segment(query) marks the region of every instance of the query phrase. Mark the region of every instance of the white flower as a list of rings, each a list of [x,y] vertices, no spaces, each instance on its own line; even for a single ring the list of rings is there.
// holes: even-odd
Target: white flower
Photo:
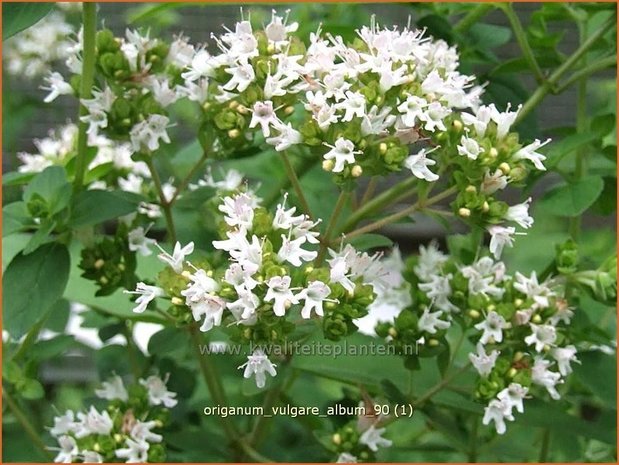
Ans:
[[[489,354],[486,353],[484,347],[481,343],[477,343],[477,354],[473,353],[469,353],[469,359],[475,368],[481,376],[486,377],[490,374],[496,362],[496,360],[500,352],[496,350],[491,351]]]
[[[512,409],[514,406],[519,413],[523,413],[524,411],[523,401],[529,389],[517,383],[511,383],[508,387],[504,389],[497,394],[497,398],[501,401],[508,405],[509,411],[511,415]]]
[[[214,293],[220,288],[217,282],[208,276],[205,270],[200,269],[190,275],[191,283],[186,289],[180,292],[186,299],[185,303],[191,309],[193,317],[195,321],[200,321],[204,315],[204,320],[200,329],[203,332],[209,331],[214,326],[220,326],[226,303],[223,299]]]
[[[103,457],[98,453],[94,451],[85,450],[81,452],[82,458],[83,463],[103,463]]]
[[[269,41],[273,42],[276,46],[281,43],[286,41],[287,33],[294,32],[298,29],[298,23],[292,23],[287,26],[288,15],[285,19],[280,16],[276,15],[276,11],[272,9],[272,18],[270,23],[265,26],[264,31]]]
[[[291,305],[299,302],[290,289],[291,280],[290,276],[274,276],[267,282],[268,290],[263,300],[267,302],[274,301],[273,312],[278,316],[284,316],[286,309]]]
[[[262,260],[262,244],[257,236],[253,235],[251,243],[247,240],[245,228],[226,232],[228,239],[221,241],[213,241],[212,243],[215,248],[229,252],[230,256],[241,263],[244,267],[255,267],[256,271],[261,266]]]
[[[74,431],[76,426],[74,414],[73,410],[67,410],[64,415],[58,416],[54,418],[54,425],[49,431],[52,436],[57,437],[68,433]]]
[[[306,288],[300,291],[295,297],[299,300],[304,300],[305,302],[300,315],[305,319],[310,318],[313,309],[318,316],[323,316],[323,301],[331,301],[326,297],[331,293],[331,289],[324,283],[320,281],[311,281]]]
[[[415,155],[408,156],[404,162],[404,166],[409,169],[410,169],[414,176],[420,179],[423,179],[429,182],[435,181],[440,177],[434,173],[432,173],[428,167],[436,164],[437,161],[427,158],[427,155],[437,149],[438,147],[435,148],[430,150],[422,149]]]
[[[302,136],[300,132],[294,129],[290,123],[284,124],[279,123],[274,127],[279,131],[279,135],[267,138],[266,141],[269,144],[275,146],[275,149],[277,152],[286,150],[292,146],[298,144],[302,142]]]
[[[45,97],[44,102],[49,103],[56,99],[59,95],[69,95],[73,93],[73,89],[70,84],[66,82],[61,74],[57,72],[52,72],[47,76],[45,78],[45,82],[49,85],[46,87],[42,87],[43,90],[48,90],[49,94]]]
[[[535,271],[531,273],[531,277],[529,278],[516,271],[515,277],[514,288],[529,298],[533,299],[537,307],[546,308],[550,305],[549,298],[555,294],[544,284],[539,284]]]
[[[287,230],[293,227],[293,226],[301,224],[305,219],[305,215],[294,216],[296,211],[296,207],[291,207],[290,209],[286,209],[285,207],[288,197],[288,193],[285,193],[283,202],[277,205],[277,207],[272,224],[273,228]]]
[[[254,324],[256,320],[256,316],[255,314],[256,310],[261,303],[259,298],[249,290],[242,287],[236,289],[239,298],[235,301],[227,304],[228,309],[232,312],[235,318],[242,323],[247,324]]]
[[[345,109],[345,114],[340,120],[344,122],[348,122],[352,120],[354,116],[361,118],[365,115],[366,103],[364,95],[358,92],[346,91],[344,100],[336,105],[336,109]]]
[[[560,373],[553,372],[549,370],[551,362],[538,356],[535,359],[532,369],[532,382],[545,387],[552,398],[556,400],[561,397],[556,388],[556,385],[562,383]]]
[[[224,219],[227,224],[234,227],[236,226],[243,227],[249,231],[252,227],[254,215],[254,209],[256,208],[257,204],[256,198],[246,193],[240,193],[233,196],[224,198],[222,204],[219,205],[218,210],[225,214]]]
[[[514,419],[511,413],[511,408],[508,402],[496,399],[492,399],[484,411],[484,415],[482,421],[483,425],[488,425],[491,421],[494,422],[496,430],[498,434],[504,434],[506,430],[505,420],[513,421]]]
[[[164,295],[164,290],[156,286],[151,286],[146,284],[142,282],[139,282],[136,287],[136,291],[131,291],[125,290],[124,293],[129,294],[135,294],[140,296],[134,301],[138,304],[133,310],[133,312],[138,313],[143,313],[146,309],[149,303],[156,298]]]
[[[429,308],[425,308],[422,314],[419,318],[418,323],[418,328],[420,331],[424,331],[430,334],[435,334],[439,330],[446,329],[450,327],[452,323],[439,319],[443,315],[443,311],[430,312]]]
[[[327,261],[330,266],[330,281],[333,283],[337,283],[341,285],[350,293],[354,292],[355,284],[350,280],[349,267],[346,257],[342,256],[335,256],[334,258],[327,260]]]
[[[273,378],[277,373],[275,369],[276,365],[271,362],[261,349],[255,349],[253,354],[248,356],[246,363],[238,367],[240,369],[245,368],[243,376],[247,379],[254,375],[255,377],[256,384],[258,388],[264,388],[266,381],[266,373],[270,374]]]
[[[446,312],[456,312],[460,310],[447,299],[452,293],[450,282],[453,276],[449,274],[445,276],[435,274],[428,277],[428,282],[418,284],[419,289],[426,293],[428,298],[432,299],[434,305],[440,310]]]
[[[305,250],[301,246],[307,241],[306,237],[300,237],[292,240],[284,235],[282,233],[282,245],[277,254],[277,258],[281,263],[286,261],[294,266],[298,267],[302,266],[302,261],[311,261],[317,257],[317,252]]]
[[[446,131],[446,127],[443,121],[443,119],[451,113],[451,109],[445,107],[438,102],[434,101],[427,106],[419,117],[419,119],[425,122],[424,129],[428,131],[433,132],[437,129],[441,131]]]
[[[250,63],[242,63],[237,66],[225,69],[226,72],[232,75],[231,79],[222,87],[223,90],[230,91],[237,89],[238,92],[242,92],[246,90],[249,85],[255,80],[255,73]]]
[[[175,398],[177,394],[167,390],[166,384],[168,379],[167,375],[164,381],[159,376],[151,375],[146,380],[142,379],[139,380],[140,384],[147,388],[148,392],[149,403],[154,406],[157,405],[162,405],[168,408],[174,407],[178,402]]]
[[[527,345],[535,345],[535,349],[537,352],[541,352],[545,346],[553,346],[557,338],[556,331],[555,327],[550,325],[538,325],[531,323],[530,325],[532,332],[532,334],[524,338],[524,340]]]
[[[186,256],[191,254],[194,250],[194,244],[192,241],[183,247],[180,242],[176,242],[172,255],[169,254],[162,249],[160,249],[162,253],[158,255],[158,258],[165,263],[166,263],[177,273],[181,273],[183,270],[184,261]]]
[[[53,450],[58,450],[58,453],[53,462],[60,463],[73,463],[78,456],[79,450],[76,442],[74,438],[70,436],[65,435],[58,438],[59,448]]]
[[[265,101],[263,102],[259,101],[254,104],[251,121],[250,120],[249,128],[253,128],[260,125],[264,137],[270,137],[270,126],[275,126],[279,121],[273,108],[273,101]]]
[[[374,452],[378,451],[378,447],[389,447],[392,445],[392,441],[382,437],[382,435],[386,430],[386,428],[376,428],[372,424],[367,430],[362,433],[359,439],[359,443],[364,444]]]
[[[162,217],[160,206],[156,204],[144,202],[140,202],[137,209],[137,213],[143,214],[152,219]]]
[[[436,242],[432,241],[427,247],[422,244],[419,248],[419,255],[417,264],[414,269],[415,274],[423,281],[429,281],[434,274],[439,271],[442,265],[448,260],[448,256],[441,252],[438,248]]]
[[[139,252],[143,256],[149,256],[153,253],[150,248],[151,245],[156,244],[156,240],[146,237],[146,233],[143,227],[140,226],[128,232],[128,246],[130,251],[135,251]]]
[[[484,149],[480,146],[476,140],[463,135],[461,139],[460,143],[457,147],[458,154],[462,156],[466,156],[472,160],[476,160],[479,154],[484,152]]]
[[[170,81],[166,78],[158,78],[154,76],[150,76],[147,83],[150,87],[154,99],[164,108],[165,108],[177,101],[179,96],[174,88],[170,86]]]
[[[511,106],[509,103],[505,112],[499,112],[494,105],[491,105],[491,116],[492,120],[496,123],[497,127],[497,138],[500,140],[504,138],[508,133],[513,123],[514,123],[519,112],[522,107],[520,104],[516,111],[512,112],[509,111]]]
[[[485,320],[475,325],[475,328],[483,332],[483,333],[479,341],[481,344],[485,344],[491,341],[496,342],[501,342],[503,339],[503,335],[502,330],[509,328],[509,325],[501,315],[494,311],[490,311]]]
[[[189,65],[188,70],[182,73],[181,77],[187,81],[195,81],[201,78],[212,76],[214,69],[213,65],[214,63],[208,51],[202,48],[201,50],[197,51],[191,60],[191,64]]]
[[[126,438],[126,448],[121,448],[116,450],[115,453],[116,457],[123,459],[126,459],[125,463],[146,463],[148,460],[148,450],[150,446],[148,442],[142,441],[135,441],[130,438]]]
[[[580,363],[576,357],[577,351],[575,345],[569,345],[562,348],[553,348],[550,352],[551,356],[557,361],[558,368],[561,375],[566,376],[570,374],[572,370],[570,363],[573,362]]]
[[[496,259],[500,259],[504,246],[513,247],[515,228],[513,227],[505,227],[497,225],[491,225],[487,229],[491,236],[489,247],[489,249]]]
[[[344,453],[340,453],[336,460],[336,463],[358,463],[358,461],[357,457],[353,455],[346,452],[342,452]]]
[[[488,124],[491,120],[492,112],[497,110],[492,103],[490,106],[480,106],[477,110],[475,116],[465,112],[461,114],[462,120],[465,125],[469,126],[473,126],[475,130],[478,137],[483,138],[487,129]]]
[[[96,409],[92,405],[87,413],[79,412],[77,415],[79,422],[76,423],[75,433],[75,437],[79,439],[93,434],[108,435],[113,427],[113,423],[107,411],[103,411],[100,414]]]
[[[144,422],[137,420],[131,430],[131,437],[137,441],[152,442],[157,443],[161,442],[163,438],[162,436],[151,431],[152,428],[156,427],[157,423],[156,421],[152,421]]]
[[[513,156],[513,160],[517,161],[524,159],[531,161],[538,170],[545,171],[546,169],[542,162],[547,158],[545,156],[537,152],[538,149],[544,146],[552,140],[550,138],[543,142],[535,138],[534,142],[522,148],[516,152]]]
[[[145,147],[152,152],[160,148],[160,140],[166,143],[170,143],[170,139],[166,130],[169,124],[169,117],[158,114],[150,114],[147,119],[134,125],[130,132],[130,136],[132,147],[135,152],[140,152]]]
[[[125,388],[121,377],[117,375],[113,375],[112,377],[102,383],[102,389],[96,389],[95,393],[98,397],[109,400],[113,400],[118,399],[122,401],[128,401],[128,394]]]
[[[565,300],[558,300],[556,303],[556,313],[551,316],[548,320],[549,323],[555,326],[562,322],[565,324],[570,324],[572,318],[574,313]]]
[[[259,268],[246,260],[242,266],[240,263],[232,263],[225,273],[224,277],[224,281],[234,286],[237,290],[241,288],[249,290],[253,290],[258,285],[258,281],[254,280],[252,276]]]
[[[405,126],[410,127],[414,127],[416,122],[423,113],[428,103],[424,98],[413,95],[409,95],[405,102],[401,103],[397,108],[400,113],[402,113],[401,119]]]
[[[534,220],[528,213],[531,200],[530,196],[525,202],[509,207],[506,213],[505,218],[506,220],[513,221],[520,225],[522,227],[526,229],[530,228],[533,224]]]
[[[504,189],[508,185],[507,178],[501,170],[497,169],[494,174],[490,174],[487,170],[481,185],[481,191],[485,194],[489,195],[495,193],[496,191]]]
[[[333,170],[336,173],[343,171],[345,164],[355,164],[355,154],[362,153],[359,151],[355,151],[353,142],[349,140],[339,137],[335,142],[334,146],[324,143],[332,149],[323,156],[325,160],[330,160],[335,159],[335,164]]]

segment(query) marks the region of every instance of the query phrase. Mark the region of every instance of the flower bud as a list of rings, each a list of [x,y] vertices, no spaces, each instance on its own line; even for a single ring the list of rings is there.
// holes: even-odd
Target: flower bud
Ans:
[[[388,331],[388,334],[392,337],[394,338],[397,337],[398,334],[396,328],[394,327],[390,327]]]
[[[533,316],[531,320],[533,323],[538,324],[542,322],[542,319],[540,315],[538,314],[537,314]]]
[[[356,178],[356,177],[360,177],[362,175],[363,171],[362,167],[359,165],[354,165],[351,170],[351,175]]]
[[[523,305],[524,301],[522,299],[518,298],[516,300],[515,298],[514,305],[517,307],[519,307]]]
[[[515,353],[513,361],[518,362],[523,359],[524,355],[524,353],[520,351],[519,351]]]
[[[429,339],[428,344],[431,347],[435,347],[439,345],[441,343],[438,340],[433,338],[434,339]]]
[[[482,210],[484,213],[489,211],[490,209],[490,207],[487,201],[484,201],[483,205],[482,206]]]
[[[471,211],[467,208],[460,208],[458,211],[458,213],[461,217],[466,218],[470,217]]]
[[[471,318],[476,319],[480,317],[480,313],[478,310],[472,309],[470,310],[469,310],[468,314]]]
[[[232,110],[236,109],[239,105],[240,105],[238,101],[234,100],[233,100],[228,104],[228,108]]]
[[[498,155],[498,150],[494,147],[492,147],[489,151],[489,156],[492,158],[496,158]]]
[[[474,185],[470,185],[466,187],[465,192],[475,194],[477,193],[477,189]]]
[[[330,172],[333,170],[334,166],[334,162],[331,160],[324,160],[322,163],[322,167],[324,171]]]
[[[241,132],[237,129],[232,129],[228,131],[228,135],[231,139],[235,139],[235,138],[239,137],[240,133]]]
[[[96,260],[94,264],[95,269],[100,269],[104,266],[105,262],[104,260],[100,258],[101,259]]]
[[[519,371],[515,370],[517,369],[512,367],[508,372],[507,375],[510,378],[514,378],[518,372]]]
[[[179,306],[184,304],[183,300],[180,298],[175,296],[171,298],[171,303],[174,305]]]
[[[506,175],[510,173],[511,169],[510,165],[508,163],[504,162],[500,164],[498,168],[502,171],[504,175]]]
[[[248,114],[249,112],[248,108],[241,104],[239,104],[236,109],[236,110],[239,114],[244,115]]]
[[[459,120],[454,120],[452,124],[455,130],[459,132],[460,131],[463,129],[463,123]]]
[[[335,433],[332,437],[332,442],[337,445],[340,445],[341,443],[341,436],[339,433]]]
[[[379,144],[379,153],[382,155],[386,154],[388,147],[386,143],[383,142]]]
[[[294,107],[292,106],[288,106],[284,108],[284,114],[289,115],[291,115],[294,111]]]

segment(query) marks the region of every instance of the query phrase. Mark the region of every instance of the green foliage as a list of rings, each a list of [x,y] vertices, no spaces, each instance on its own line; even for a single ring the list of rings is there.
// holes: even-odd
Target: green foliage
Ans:
[[[48,14],[54,8],[54,3],[40,3],[16,2],[2,5],[2,15],[3,19],[2,23],[3,36],[3,40],[7,39],[21,31],[33,25]]]

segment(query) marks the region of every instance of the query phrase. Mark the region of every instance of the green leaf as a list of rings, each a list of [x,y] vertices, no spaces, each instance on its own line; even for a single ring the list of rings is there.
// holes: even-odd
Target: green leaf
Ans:
[[[573,364],[574,374],[585,385],[590,389],[592,393],[598,397],[603,401],[605,405],[616,406],[616,397],[617,387],[616,378],[612,376],[605,377],[604,381],[599,380],[599,373],[614,373],[616,369],[616,357],[605,354],[601,352],[582,352],[578,354],[579,364]]]
[[[547,155],[547,159],[545,162],[547,169],[551,170],[566,156],[575,151],[600,139],[600,135],[588,132],[584,133],[576,133],[574,128],[574,133],[551,145]]]
[[[34,379],[26,379],[19,385],[19,393],[23,398],[31,400],[41,399],[44,395],[44,391],[43,387],[40,382]]]
[[[21,172],[15,171],[13,172],[5,173],[2,177],[2,185],[6,187],[11,186],[17,186],[27,184],[31,179],[35,177],[36,173],[26,172]]]
[[[13,234],[33,225],[32,220],[26,206],[26,203],[22,201],[18,201],[5,205],[2,211],[2,236],[4,237]]]
[[[66,173],[63,167],[56,166],[52,166],[47,168],[32,179],[32,180],[27,186],[24,191],[23,199],[27,203],[39,196],[46,200],[49,214],[53,215],[68,206],[71,195],[71,186],[68,182]]]
[[[491,49],[496,48],[505,44],[511,39],[511,31],[509,27],[481,23],[477,23],[472,26],[467,33],[467,38],[475,44],[475,46],[485,49]]]
[[[2,25],[3,29],[2,38],[5,40],[21,31],[26,29],[36,23],[48,14],[54,6],[53,2],[32,3],[18,2],[12,3],[2,3]]]
[[[152,355],[165,355],[180,349],[185,350],[188,345],[186,334],[177,328],[165,328],[151,336],[148,345],[148,353]]]
[[[351,244],[358,250],[362,251],[377,248],[386,247],[390,247],[393,245],[393,241],[387,237],[379,234],[362,234],[364,235],[357,236],[348,241]]]
[[[66,246],[57,243],[44,245],[29,255],[19,254],[9,264],[3,277],[3,319],[4,327],[14,338],[18,338],[25,334],[32,325],[38,320],[61,298],[68,280],[70,265],[70,257]]]
[[[587,176],[574,183],[566,184],[553,189],[548,193],[539,201],[539,205],[546,210],[558,216],[572,217],[580,215],[586,211],[597,199],[605,186],[602,178],[598,176]]]
[[[61,335],[54,338],[42,341],[39,341],[33,346],[28,354],[29,358],[39,361],[47,360],[62,354],[73,345],[75,341],[73,336],[65,335]]]
[[[70,222],[73,227],[80,227],[90,225],[95,225],[136,211],[138,205],[142,199],[139,195],[126,192],[114,191],[91,190],[82,192],[75,198]]]
[[[49,219],[43,221],[38,230],[32,236],[30,240],[24,249],[22,254],[26,255],[31,253],[44,244],[50,242],[54,240],[51,234],[57,225],[56,221]]]

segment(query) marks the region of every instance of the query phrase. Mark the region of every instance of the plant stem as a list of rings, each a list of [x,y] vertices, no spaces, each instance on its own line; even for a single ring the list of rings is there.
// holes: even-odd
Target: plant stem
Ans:
[[[576,82],[597,72],[609,68],[615,67],[617,63],[617,56],[608,56],[581,68],[557,87],[556,93],[561,93]]]
[[[406,192],[418,183],[419,181],[416,177],[412,176],[395,185],[389,189],[383,192],[366,203],[361,205],[359,209],[352,213],[340,230],[340,232],[347,232],[353,229],[360,221],[377,212],[381,209],[386,206]]]
[[[468,462],[473,463],[477,462],[477,446],[479,423],[479,419],[476,415],[473,418],[473,423],[471,431],[470,440],[470,449],[468,455]]]
[[[211,363],[210,358],[201,352],[200,347],[203,343],[200,339],[197,325],[193,322],[188,328],[191,337],[192,345],[194,346],[200,369],[214,403],[223,406],[227,406],[228,404],[220,379],[220,377],[215,368]],[[237,442],[240,437],[240,435],[235,426],[231,421],[229,417],[225,417],[219,416],[225,433],[232,442]]]
[[[274,190],[270,196],[264,198],[264,204],[266,207],[270,207],[277,201],[280,196],[283,189],[285,189],[291,185],[291,180],[287,175],[280,184],[277,190]],[[296,168],[293,165],[293,169],[298,178],[296,179],[300,179],[314,164],[314,160],[307,158],[300,158],[301,162]]]
[[[576,132],[580,134],[587,132],[587,78],[583,77],[578,81],[577,96],[577,107]],[[573,179],[575,182],[581,179],[586,173],[585,157],[587,146],[578,148],[575,159],[575,166]],[[570,217],[569,224],[569,231],[572,238],[577,241],[580,235],[581,223],[581,215]],[[580,23],[580,37],[581,43],[585,41],[587,35],[586,22]],[[582,67],[587,68],[586,54],[582,59]]]
[[[467,371],[472,364],[469,362],[457,370],[453,372],[423,394],[415,400],[414,404],[415,408],[418,408],[426,402],[437,393],[443,389],[448,385],[458,376],[463,373]]]
[[[208,159],[208,155],[205,151],[196,164],[192,167],[188,173],[183,179],[177,188],[172,198],[168,203],[171,207],[175,202],[179,196],[187,187],[189,183],[193,177]]]
[[[456,33],[462,34],[466,32],[485,15],[494,8],[494,5],[487,3],[480,3],[473,8],[461,19],[456,23],[453,29]]]
[[[97,4],[93,3],[83,2],[83,41],[82,64],[82,71],[80,89],[80,101],[90,99],[92,95],[92,87],[94,79],[95,64],[96,20],[96,12]],[[77,153],[75,163],[75,175],[73,189],[74,193],[79,192],[83,187],[84,180],[87,162],[86,157],[88,138],[87,132],[88,124],[80,119],[88,114],[88,109],[81,103],[79,110],[79,119],[77,145]]]
[[[526,34],[518,17],[511,3],[499,3],[499,7],[506,15],[510,23],[517,41],[525,58],[527,61],[538,83],[544,83],[545,77],[535,57],[527,38]]]
[[[316,266],[320,266],[324,260],[326,252],[331,240],[331,238],[341,212],[349,197],[349,193],[345,191],[341,191],[333,211],[327,225],[325,233],[322,239],[316,262]]]
[[[299,180],[287,154],[286,151],[279,152],[281,157],[290,182],[292,186],[305,213],[311,218],[313,217]]]
[[[513,125],[515,125],[519,123],[543,100],[548,93],[557,91],[556,86],[563,75],[573,67],[587,52],[595,43],[598,39],[608,32],[609,28],[612,28],[616,20],[614,16],[603,24],[581,44],[578,48],[562,65],[557,68],[543,84],[539,86],[533,94],[528,99],[520,110]]]
[[[376,189],[377,181],[377,177],[373,176],[368,183],[368,184],[364,193],[360,201],[360,205],[363,205],[367,203],[374,193]]]
[[[550,428],[549,430],[548,428],[544,430],[542,438],[542,442],[540,451],[539,460],[540,463],[544,463],[548,461],[548,456],[550,440]]]
[[[177,240],[175,227],[172,214],[171,206],[170,202],[167,201],[163,190],[162,183],[157,170],[153,162],[151,153],[145,157],[145,161],[148,167],[159,198],[159,202],[164,214],[169,238],[172,243],[176,243]]]
[[[3,385],[2,392],[2,396],[12,413],[35,445],[39,448],[47,460],[51,461],[53,457],[49,452],[45,444],[42,440],[32,424],[30,422],[28,418],[20,408],[17,403],[7,391],[7,390]]]
[[[456,192],[457,188],[455,186],[446,190],[439,194],[424,201],[419,201],[403,210],[395,213],[369,224],[355,230],[345,235],[346,239],[376,230],[394,222],[426,207],[434,204]]]

